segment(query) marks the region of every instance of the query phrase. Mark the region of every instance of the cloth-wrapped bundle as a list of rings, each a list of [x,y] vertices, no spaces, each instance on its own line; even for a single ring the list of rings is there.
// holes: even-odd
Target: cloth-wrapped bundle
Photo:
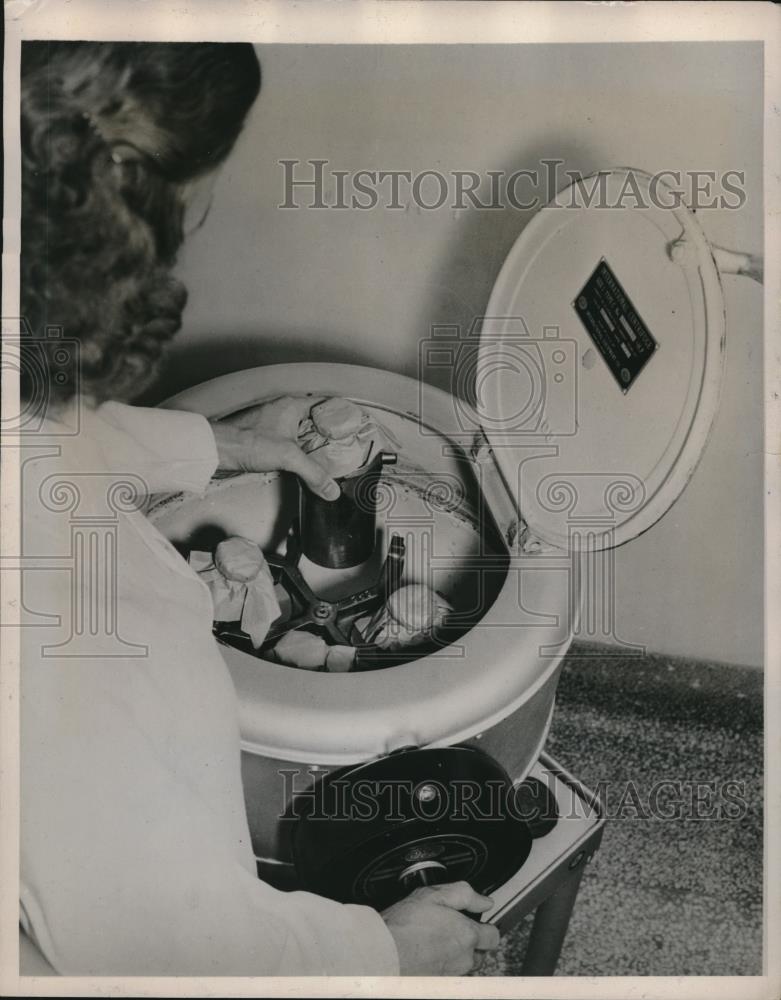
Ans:
[[[399,588],[390,595],[385,604],[373,616],[363,630],[364,640],[386,650],[399,650],[416,644],[430,638],[435,629],[444,623],[452,607],[444,597],[436,591],[422,584],[410,584]]]
[[[283,664],[301,669],[312,670],[326,670],[331,673],[348,671],[352,668],[355,658],[355,651],[352,647],[340,645],[329,646],[323,638],[305,631],[291,631],[282,637],[271,650],[271,655]]]
[[[342,478],[353,474],[373,459],[378,452],[387,451],[398,452],[400,446],[387,429],[373,418],[355,402],[339,397],[330,397],[312,406],[309,418],[302,423],[299,432],[299,443],[303,450],[333,478]]]
[[[260,547],[249,539],[236,536],[220,542],[214,553],[195,551],[190,552],[189,562],[209,588],[212,598],[215,622],[239,622],[243,631],[248,634],[254,647],[260,648],[271,625],[282,613],[276,595],[273,577]]]

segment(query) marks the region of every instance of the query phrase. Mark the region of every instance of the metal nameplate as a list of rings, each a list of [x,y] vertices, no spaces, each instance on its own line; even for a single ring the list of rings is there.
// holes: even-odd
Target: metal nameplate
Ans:
[[[638,313],[617,277],[603,257],[589,279],[573,303],[573,307],[622,391],[627,393],[659,345]]]

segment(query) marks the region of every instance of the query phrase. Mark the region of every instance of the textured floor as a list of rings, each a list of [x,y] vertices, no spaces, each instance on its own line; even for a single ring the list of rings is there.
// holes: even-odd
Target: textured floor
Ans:
[[[602,846],[584,876],[557,972],[566,975],[761,975],[762,959],[762,671],[660,657],[624,658],[604,655],[605,650],[575,646],[566,661],[558,691],[557,705],[547,751],[593,789],[599,786],[609,819]],[[500,952],[484,969],[482,975],[518,975],[529,929],[528,920],[504,939]],[[656,815],[649,815],[653,786],[662,781],[679,782],[659,789]],[[680,801],[682,816],[662,818],[672,812]],[[700,805],[692,802],[699,782]]]

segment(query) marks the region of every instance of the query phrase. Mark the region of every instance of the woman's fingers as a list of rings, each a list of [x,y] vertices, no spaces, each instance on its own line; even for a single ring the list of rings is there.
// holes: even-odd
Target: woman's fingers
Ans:
[[[260,434],[255,428],[241,427],[232,422],[216,421],[211,424],[218,452],[219,468],[230,471],[265,472],[284,470],[298,475],[312,491],[327,500],[336,500],[340,494],[340,487],[321,467],[304,453],[293,440]]]
[[[477,941],[475,948],[479,951],[492,951],[498,948],[500,941],[500,933],[496,926],[489,924],[477,923],[478,935]]]
[[[475,962],[472,953],[467,954],[465,953],[460,955],[451,963],[450,967],[445,970],[447,975],[464,976],[471,972],[475,967]]]
[[[419,888],[383,912],[382,916],[396,943],[402,975],[436,975],[447,974],[460,975],[468,973],[484,953],[497,947],[499,943],[499,934],[495,927],[481,924],[460,911],[464,909],[474,912],[491,906],[491,900],[477,894],[465,881],[446,885]]]
[[[237,427],[257,434],[292,439],[297,437],[300,423],[307,418],[312,407],[322,401],[326,397],[311,395],[313,396],[283,396],[258,404],[253,405],[222,419]]]
[[[293,473],[299,476],[312,491],[326,500],[332,501],[337,499],[341,492],[338,484],[315,462],[311,459],[296,445],[291,442],[285,442],[280,449],[280,457],[279,468]]]
[[[493,900],[478,893],[465,881],[451,883],[429,887],[426,891],[431,891],[433,901],[457,910],[478,913],[489,911],[493,905]]]
[[[425,894],[433,902],[455,910],[471,913],[485,913],[493,907],[493,900],[476,892],[466,881],[445,884],[418,889],[416,893]],[[480,951],[492,951],[499,947],[500,935],[498,929],[490,924],[484,924],[464,916],[464,933],[463,948],[471,955],[473,950]]]

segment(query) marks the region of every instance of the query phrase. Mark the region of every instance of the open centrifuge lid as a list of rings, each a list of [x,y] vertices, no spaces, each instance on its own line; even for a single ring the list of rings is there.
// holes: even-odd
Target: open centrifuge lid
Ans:
[[[703,451],[716,412],[722,378],[724,311],[719,275],[707,241],[692,211],[676,201],[675,190],[644,172],[623,168],[602,172],[570,184],[532,219],[512,248],[494,286],[482,328],[474,391],[479,418],[527,527],[527,544],[538,540],[560,548],[608,548],[632,539],[655,523],[681,494]]]

